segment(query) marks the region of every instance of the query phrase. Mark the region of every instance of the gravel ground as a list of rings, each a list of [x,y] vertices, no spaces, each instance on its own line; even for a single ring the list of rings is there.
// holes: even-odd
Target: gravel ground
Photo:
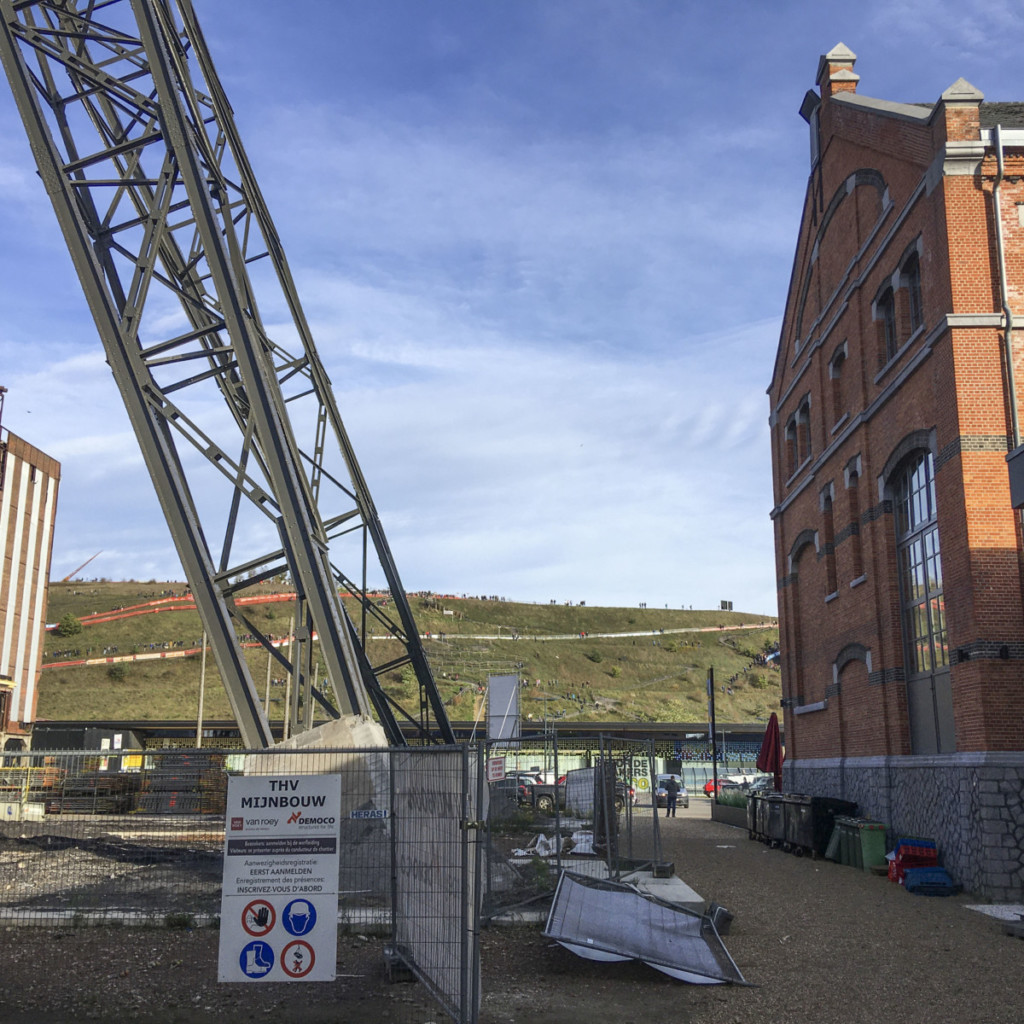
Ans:
[[[593,1024],[650,1024],[663,1021],[708,1024],[781,1024],[973,1022],[1016,1024],[1024,1018],[1024,940],[1003,935],[1000,921],[966,908],[971,897],[915,897],[884,879],[829,862],[796,857],[748,840],[745,832],[706,819],[706,804],[698,800],[688,816],[661,821],[665,857],[675,862],[677,874],[705,898],[722,904],[735,916],[725,943],[751,987],[693,986],[677,982],[641,964],[598,964],[579,959],[543,937],[539,927],[491,926],[482,936],[483,994],[481,1024],[561,1024],[568,1019]],[[265,1021],[312,1024],[331,1021],[416,1024],[447,1019],[417,984],[385,981],[379,937],[343,935],[339,941],[338,978],[333,984],[217,985],[217,931],[207,930],[113,928],[55,929],[23,926],[0,929],[0,1024],[76,1021],[158,1022],[162,1024]]]

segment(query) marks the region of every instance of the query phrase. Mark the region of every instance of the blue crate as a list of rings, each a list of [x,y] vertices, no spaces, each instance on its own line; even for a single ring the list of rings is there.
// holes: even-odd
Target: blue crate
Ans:
[[[918,895],[937,896],[948,896],[956,894],[961,890],[961,886],[953,882],[944,868],[935,866],[925,867],[907,868],[904,872],[904,886],[908,892]]]

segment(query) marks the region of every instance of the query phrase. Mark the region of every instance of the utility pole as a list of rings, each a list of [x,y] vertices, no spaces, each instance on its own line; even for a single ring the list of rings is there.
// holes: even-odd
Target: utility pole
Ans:
[[[714,668],[710,666],[708,672],[708,678],[707,685],[709,701],[708,705],[709,719],[709,734],[711,743],[713,776],[713,787],[712,798],[717,800],[718,790],[718,764],[716,734],[714,677]]]
[[[196,740],[196,749],[201,748],[202,744],[205,689],[205,683],[208,634],[204,630],[202,638],[201,669],[200,675],[198,705]]]

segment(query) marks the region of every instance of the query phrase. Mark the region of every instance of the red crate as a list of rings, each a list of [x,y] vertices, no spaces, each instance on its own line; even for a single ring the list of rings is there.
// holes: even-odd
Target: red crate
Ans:
[[[893,881],[903,885],[905,870],[924,867],[934,867],[938,865],[938,852],[935,843],[928,840],[900,840],[896,847],[894,860],[889,862],[888,878]]]

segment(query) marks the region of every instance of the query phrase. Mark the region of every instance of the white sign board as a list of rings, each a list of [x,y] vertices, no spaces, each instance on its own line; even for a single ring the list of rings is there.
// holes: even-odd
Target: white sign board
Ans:
[[[518,739],[520,734],[520,683],[518,675],[492,675],[488,677],[487,696],[487,737],[491,742],[505,739]]]
[[[339,775],[295,775],[291,776],[228,777],[218,976],[220,982],[277,981],[334,981],[336,971],[341,780]]]

